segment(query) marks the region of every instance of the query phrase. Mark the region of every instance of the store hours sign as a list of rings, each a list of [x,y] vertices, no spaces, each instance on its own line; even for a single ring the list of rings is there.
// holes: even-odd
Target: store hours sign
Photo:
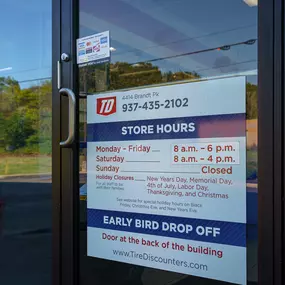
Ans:
[[[87,173],[88,233],[88,255],[96,257],[215,279],[240,284],[246,284],[246,170],[245,88],[246,84],[244,77],[230,78],[141,89],[88,96],[87,110],[88,114]]]

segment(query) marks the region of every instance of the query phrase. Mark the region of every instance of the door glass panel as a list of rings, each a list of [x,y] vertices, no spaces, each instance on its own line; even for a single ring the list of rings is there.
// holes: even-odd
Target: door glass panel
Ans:
[[[179,0],[150,0],[140,1],[122,0],[96,1],[80,0],[80,38],[92,35],[106,31],[110,31],[111,61],[106,63],[84,66],[79,68],[80,104],[80,206],[81,222],[80,232],[81,242],[81,284],[180,284],[233,284],[221,281],[183,274],[146,267],[95,258],[87,256],[87,223],[86,219],[87,205],[86,187],[87,171],[87,103],[86,96],[121,90],[136,90],[143,87],[209,80],[227,77],[246,76],[246,151],[247,155],[246,180],[246,202],[247,258],[246,262],[247,272],[247,284],[257,284],[257,191],[258,187],[257,166],[257,58],[257,1],[228,0],[203,0],[199,1]],[[218,272],[224,269],[217,267]]]
[[[51,124],[52,101],[51,72],[51,55],[52,17],[51,0],[2,0],[0,11],[1,40],[0,51],[0,257],[0,283],[8,285],[28,284],[33,285],[38,284],[47,285],[51,284],[52,244],[51,228],[52,206],[51,151]]]

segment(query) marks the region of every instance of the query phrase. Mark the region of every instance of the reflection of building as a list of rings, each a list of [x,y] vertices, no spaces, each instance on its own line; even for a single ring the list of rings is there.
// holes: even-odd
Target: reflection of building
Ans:
[[[249,148],[253,147],[257,147],[258,141],[258,123],[257,119],[253,119],[251,120],[247,120],[246,124],[247,136],[247,147]]]

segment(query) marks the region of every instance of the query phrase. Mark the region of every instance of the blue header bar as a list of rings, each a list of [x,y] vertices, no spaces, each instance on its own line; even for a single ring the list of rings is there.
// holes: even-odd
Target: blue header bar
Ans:
[[[87,129],[87,142],[112,141],[148,140],[173,139],[198,138],[238,137],[244,137],[246,134],[245,113],[241,113],[239,114],[212,115],[210,116],[184,117],[180,118],[154,119],[150,120],[128,121],[119,122],[97,123],[88,124]]]
[[[88,219],[88,227],[115,230],[119,231],[146,234],[150,235],[161,236],[206,242],[244,247],[246,246],[246,224],[240,223],[218,221],[210,220],[196,219],[181,217],[165,216],[148,214],[124,212],[92,209],[88,209],[87,217]]]

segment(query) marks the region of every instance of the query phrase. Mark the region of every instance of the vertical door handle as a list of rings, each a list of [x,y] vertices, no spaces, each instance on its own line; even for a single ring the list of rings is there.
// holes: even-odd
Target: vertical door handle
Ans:
[[[66,148],[71,147],[75,137],[75,123],[76,113],[75,115],[76,109],[76,100],[73,91],[67,88],[61,88],[59,91],[60,96],[68,96],[69,106],[69,130],[67,139],[65,141],[61,141],[60,144],[61,147]]]

